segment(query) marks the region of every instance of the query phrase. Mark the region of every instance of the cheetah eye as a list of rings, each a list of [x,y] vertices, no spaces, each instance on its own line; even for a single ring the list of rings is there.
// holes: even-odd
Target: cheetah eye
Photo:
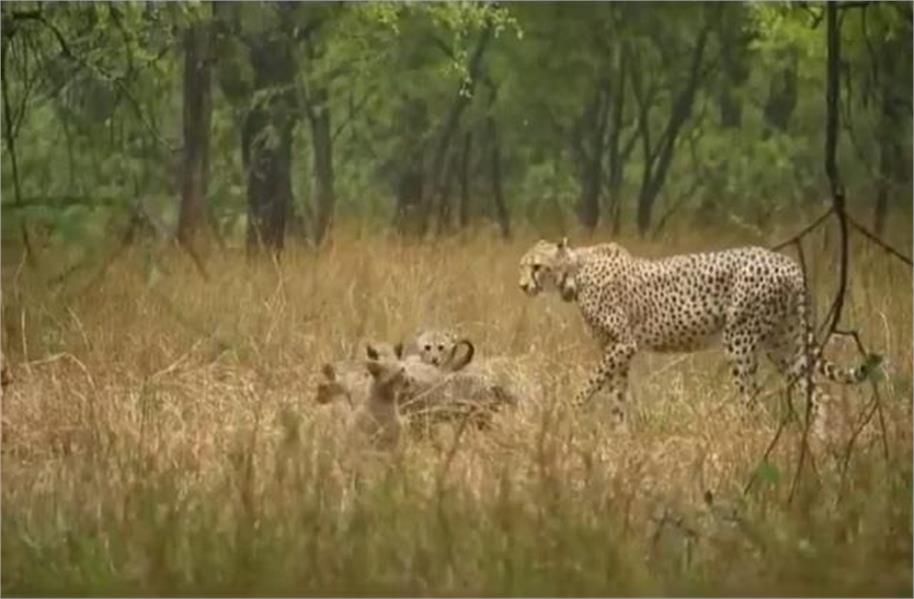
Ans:
[[[442,351],[444,350],[444,346],[442,345],[438,345],[437,349],[440,351]]]
[[[427,351],[431,351],[432,347],[431,345],[427,344],[426,344],[424,348]]]
[[[541,265],[539,264],[534,264],[532,267],[532,269],[534,273],[538,272],[541,268]]]

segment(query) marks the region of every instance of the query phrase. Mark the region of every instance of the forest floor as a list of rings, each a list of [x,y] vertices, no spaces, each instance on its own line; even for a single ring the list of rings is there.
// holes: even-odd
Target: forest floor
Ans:
[[[2,590],[4,594],[585,595],[909,595],[912,589],[912,270],[855,241],[844,323],[885,360],[876,411],[870,382],[854,388],[826,387],[842,408],[830,447],[814,447],[796,478],[803,426],[788,422],[766,461],[762,459],[786,411],[784,385],[766,364],[760,373],[766,395],[749,420],[731,388],[722,352],[637,356],[631,377],[634,411],[628,431],[613,430],[599,400],[583,416],[564,408],[599,355],[575,307],[553,296],[528,299],[517,287],[519,257],[536,238],[527,236],[507,243],[483,234],[431,244],[341,235],[319,255],[291,247],[279,262],[248,263],[233,251],[210,260],[208,282],[176,250],[127,250],[100,271],[52,281],[13,267],[3,268],[4,351],[15,377],[2,398]],[[425,326],[452,326],[474,340],[479,356],[510,356],[536,367],[547,390],[542,403],[499,415],[490,431],[444,428],[431,438],[409,439],[391,454],[367,454],[349,446],[343,406],[318,406],[314,401],[314,381],[321,363],[360,354],[366,340],[401,340]],[[805,248],[820,315],[828,306],[838,277],[834,254],[817,234]],[[661,244],[631,242],[631,251],[652,256],[733,245],[721,237],[694,237]],[[851,340],[836,338],[826,352],[841,364],[859,360]]]

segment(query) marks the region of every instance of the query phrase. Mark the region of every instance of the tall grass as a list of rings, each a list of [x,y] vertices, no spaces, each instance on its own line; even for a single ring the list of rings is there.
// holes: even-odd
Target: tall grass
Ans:
[[[498,595],[781,594],[886,595],[911,593],[911,389],[912,371],[911,272],[856,243],[845,322],[887,359],[879,409],[846,453],[855,426],[872,404],[871,387],[828,388],[842,408],[832,448],[816,449],[790,500],[803,427],[789,423],[765,464],[759,463],[784,414],[782,381],[763,370],[767,398],[748,418],[730,386],[721,352],[636,358],[632,378],[635,413],[628,431],[613,431],[598,399],[583,417],[563,408],[598,356],[574,306],[552,298],[527,299],[517,288],[517,261],[534,236],[505,244],[485,234],[427,244],[341,234],[320,254],[292,248],[280,262],[247,263],[232,251],[213,259],[207,283],[181,254],[159,249],[150,260],[138,249],[119,256],[102,274],[74,275],[60,285],[26,271],[4,268],[4,353],[15,366],[2,403],[2,591],[9,594],[250,594]],[[313,400],[315,373],[322,362],[358,354],[365,339],[401,339],[424,326],[453,326],[473,339],[481,355],[509,355],[537,366],[548,392],[543,403],[500,415],[491,431],[445,430],[433,438],[409,440],[391,454],[367,453],[349,447],[342,406],[318,406]],[[833,258],[820,236],[806,250],[822,308],[835,283]],[[629,240],[633,252],[654,255],[731,245],[728,239],[685,235],[652,245]],[[839,338],[828,353],[842,363],[857,360],[852,344]]]

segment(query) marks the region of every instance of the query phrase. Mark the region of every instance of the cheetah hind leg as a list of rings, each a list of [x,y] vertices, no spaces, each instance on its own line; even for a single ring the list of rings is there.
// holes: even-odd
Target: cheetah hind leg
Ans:
[[[807,408],[810,420],[810,431],[815,442],[826,443],[828,439],[828,407],[832,400],[831,396],[815,383],[814,372],[807,372],[809,368],[806,355],[801,348],[792,347],[788,341],[779,343],[770,343],[766,354],[779,372],[783,375],[788,386],[788,409],[801,423],[805,422]],[[798,413],[792,398],[799,398],[801,407]]]
[[[731,366],[731,376],[746,408],[746,412],[753,412],[758,391],[756,378],[758,362],[757,353],[759,342],[758,336],[749,331],[728,329],[724,331],[723,340],[727,359]]]

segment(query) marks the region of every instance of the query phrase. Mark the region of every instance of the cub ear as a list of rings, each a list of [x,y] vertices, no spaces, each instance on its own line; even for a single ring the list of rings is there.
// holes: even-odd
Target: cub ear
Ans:
[[[381,362],[373,360],[367,360],[366,363],[366,367],[369,372],[374,378],[378,378],[382,375],[384,371],[384,367]]]
[[[453,372],[459,371],[471,363],[475,352],[475,347],[469,339],[463,338],[458,341],[452,350],[448,361],[443,365],[443,369]],[[466,348],[462,355],[460,351],[461,346]]]
[[[320,404],[327,404],[342,396],[347,396],[345,389],[338,382],[331,382],[327,383],[322,383],[317,386],[317,391],[315,397],[316,402]]]
[[[394,346],[394,352],[397,359],[402,359],[404,350],[404,346],[402,340],[401,342],[397,342]]]
[[[378,360],[380,356],[378,349],[370,342],[366,344],[366,353],[369,359],[374,360]]]
[[[568,248],[568,240],[567,236],[562,238],[558,245],[558,249],[562,251],[567,250]]]
[[[331,381],[336,381],[336,371],[333,365],[329,363],[324,363],[321,368],[321,371],[326,378]]]

